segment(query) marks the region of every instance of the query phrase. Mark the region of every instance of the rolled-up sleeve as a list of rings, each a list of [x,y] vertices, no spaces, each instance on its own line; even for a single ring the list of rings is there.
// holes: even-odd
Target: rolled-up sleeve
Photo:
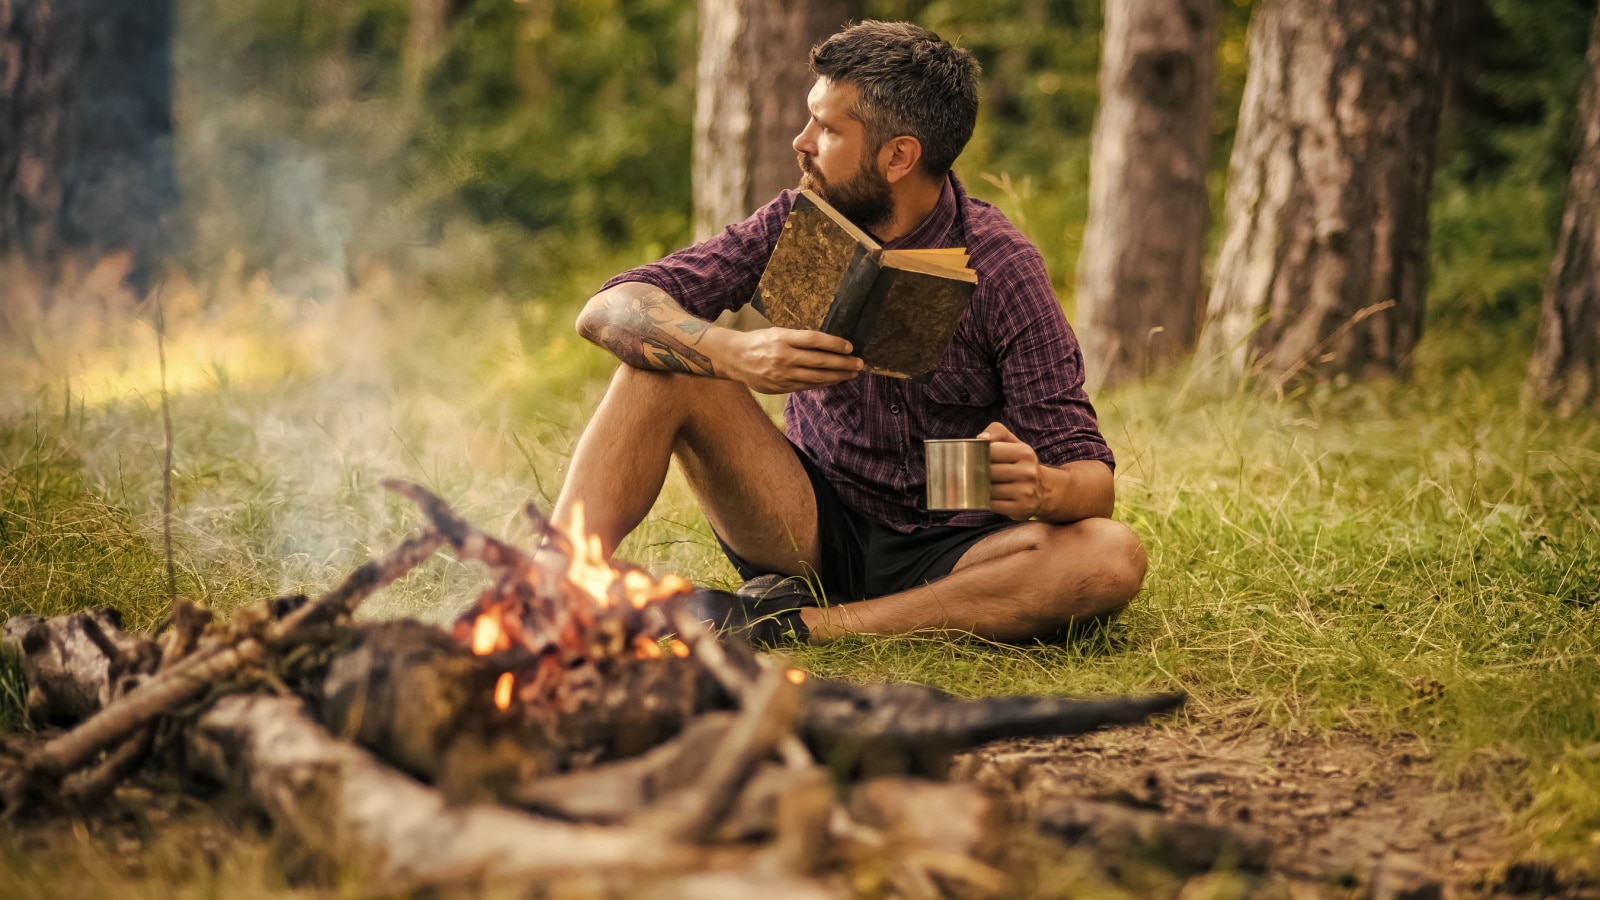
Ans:
[[[991,333],[1005,400],[1002,420],[1020,439],[1031,446],[1043,464],[1057,466],[1069,462],[1093,459],[1114,467],[1114,457],[1098,427],[1096,413],[1084,389],[1084,366],[1080,346],[1056,299],[1041,255],[1031,246],[1019,250],[996,268],[992,283],[1000,286],[985,302],[996,305],[984,319]]]
[[[794,199],[794,191],[785,191],[741,223],[727,227],[717,235],[671,254],[653,263],[624,272],[607,281],[601,291],[625,282],[640,282],[653,285],[671,296],[690,314],[710,321],[725,311],[739,309],[751,300]]]

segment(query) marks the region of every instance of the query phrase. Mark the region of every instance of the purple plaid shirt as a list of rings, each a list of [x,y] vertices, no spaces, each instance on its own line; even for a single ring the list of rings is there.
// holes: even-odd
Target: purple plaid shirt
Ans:
[[[1059,306],[1038,250],[992,205],[969,197],[952,173],[934,211],[912,232],[883,246],[888,249],[966,247],[979,280],[971,304],[937,369],[912,381],[865,373],[845,383],[790,394],[784,413],[787,436],[822,469],[844,502],[903,533],[934,525],[982,525],[1002,519],[989,511],[931,512],[926,509],[924,438],[973,438],[992,421],[999,421],[1035,450],[1041,463],[1055,465],[1092,458],[1113,466],[1113,456],[1098,429],[1095,414],[1083,388],[1083,362],[1079,345]],[[719,235],[609,280],[604,288],[625,282],[646,282],[670,294],[688,313],[707,320],[747,304],[752,296],[796,195],[786,190],[777,199]]]

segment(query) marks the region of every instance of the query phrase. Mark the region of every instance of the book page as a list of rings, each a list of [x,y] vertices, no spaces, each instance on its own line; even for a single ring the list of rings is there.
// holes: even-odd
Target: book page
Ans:
[[[891,250],[882,252],[881,262],[884,266],[972,283],[976,283],[976,273],[966,266],[967,258],[964,250],[957,250],[953,253],[947,251],[909,250]]]

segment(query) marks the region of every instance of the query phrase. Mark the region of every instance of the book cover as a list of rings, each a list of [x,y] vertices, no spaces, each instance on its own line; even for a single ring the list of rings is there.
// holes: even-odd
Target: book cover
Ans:
[[[977,281],[963,249],[884,250],[873,238],[844,218],[813,192],[800,191],[751,302],[772,324],[781,327],[821,331],[848,339],[871,373],[913,378],[936,367],[969,303]]]

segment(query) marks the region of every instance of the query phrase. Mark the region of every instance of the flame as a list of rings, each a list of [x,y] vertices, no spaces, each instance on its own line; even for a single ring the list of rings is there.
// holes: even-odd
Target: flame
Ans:
[[[689,591],[693,587],[687,580],[675,574],[669,574],[658,582],[642,572],[632,569],[622,577],[624,591],[630,603],[636,608],[642,609],[648,605]]]
[[[643,634],[636,636],[634,642],[636,659],[659,659],[664,655],[659,643]]]
[[[499,649],[509,649],[509,638],[500,624],[498,610],[480,614],[475,621],[472,633],[471,646],[473,654],[481,656],[487,655]]]
[[[513,674],[509,671],[502,674],[497,681],[494,692],[494,702],[496,707],[501,710],[510,708],[515,680]]]
[[[803,684],[807,679],[807,673],[803,670],[796,668],[789,668],[786,672],[786,677],[789,682],[795,685]]]
[[[570,581],[584,590],[602,607],[613,605],[609,595],[610,586],[617,580],[617,572],[607,563],[599,535],[586,534],[583,502],[574,502],[569,529],[573,550],[567,575]]]
[[[689,656],[691,651],[689,646],[681,640],[673,639],[669,644],[669,648],[672,654],[680,658],[685,658]]]

